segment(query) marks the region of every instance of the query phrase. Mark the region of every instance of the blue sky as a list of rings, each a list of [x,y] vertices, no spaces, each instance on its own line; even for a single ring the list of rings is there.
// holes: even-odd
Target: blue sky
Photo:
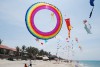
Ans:
[[[95,3],[95,7],[91,19],[87,18],[89,17],[89,14],[92,8],[89,3],[89,0],[53,0],[15,0],[17,1],[12,0],[6,1],[8,0],[1,0],[0,5],[0,40],[1,38],[3,40],[3,44],[8,46],[13,47],[19,46],[21,47],[23,45],[29,46],[33,46],[39,48],[39,49],[43,49],[52,53],[52,54],[56,54],[56,50],[58,42],[58,40],[60,40],[59,44],[62,46],[59,50],[58,56],[60,56],[64,58],[68,58],[68,52],[64,51],[65,50],[61,49],[67,45],[70,45],[70,43],[67,43],[65,39],[67,38],[68,31],[65,23],[64,19],[69,18],[71,19],[71,24],[73,27],[73,29],[71,31],[71,36],[70,40],[74,40],[74,56],[72,56],[72,53],[70,49],[69,58],[72,59],[76,59],[81,60],[79,59],[88,60],[100,60],[100,51],[99,53],[100,47],[100,29],[99,31],[100,26],[98,25],[100,25],[99,20],[100,22],[100,0],[95,0],[94,5]],[[46,2],[51,4],[55,6],[61,11],[63,18],[63,23],[62,27],[60,31],[57,35],[58,39],[53,38],[51,39],[46,43],[42,40],[39,40],[45,44],[43,46],[39,43],[35,41],[35,37],[30,34],[26,27],[25,20],[25,16],[27,9],[33,4],[38,2]],[[44,31],[49,31],[53,29],[56,24],[56,19],[54,15],[54,20],[53,20],[50,15],[49,17],[50,11],[46,10],[43,10],[37,13],[35,18],[36,23],[35,24],[39,30]],[[92,30],[92,34],[87,34],[86,30],[85,32],[83,21],[85,19],[87,19],[89,23],[90,23],[92,27],[91,32]],[[76,36],[79,40],[79,43],[76,43],[74,39],[75,39]],[[78,45],[81,45],[83,49],[82,51],[79,50]],[[45,19],[46,17],[47,19],[47,20]],[[52,24],[51,22],[52,20]]]

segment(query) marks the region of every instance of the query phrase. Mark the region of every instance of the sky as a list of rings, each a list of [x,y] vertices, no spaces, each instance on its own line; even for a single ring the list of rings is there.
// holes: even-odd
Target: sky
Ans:
[[[23,45],[27,46],[31,46],[35,47],[39,49],[42,49],[47,51],[50,52],[55,55],[57,51],[57,47],[61,46],[61,47],[58,51],[58,56],[68,59],[83,60],[100,60],[100,29],[100,22],[99,24],[100,18],[100,0],[95,0],[94,3],[95,5],[93,13],[91,18],[89,18],[89,15],[92,8],[92,6],[90,6],[89,0],[53,0],[15,0],[8,0],[10,1],[5,0],[1,0],[0,3],[0,39],[4,40],[3,41],[2,45],[7,45],[7,46],[15,48],[17,46],[21,47]],[[41,40],[39,41],[44,43],[44,45],[42,45],[36,41],[34,36],[31,35],[26,26],[25,21],[25,16],[26,12],[30,6],[38,2],[45,2],[51,4],[55,6],[59,9],[61,13],[63,18],[63,22],[62,27],[60,31],[57,35],[57,38],[55,38],[49,39],[47,43],[44,42],[44,40]],[[44,32],[48,32],[52,30],[55,27],[56,23],[56,18],[54,14],[54,17],[51,17],[50,13],[52,12],[50,11],[45,9],[38,12],[35,17],[35,24],[38,29]],[[71,45],[71,43],[66,42],[66,38],[68,37],[68,32],[65,21],[66,18],[70,18],[71,24],[73,28],[72,28],[71,32],[71,36],[70,41],[74,40],[73,41],[74,50],[71,49],[70,48],[68,53],[68,49],[64,50],[62,49],[69,45],[70,47]],[[85,19],[91,24],[92,28],[91,30],[92,34],[87,34],[86,30],[84,28],[83,20],[85,20]],[[75,40],[76,36],[77,37],[79,41],[78,44]],[[82,48],[82,50],[81,51],[78,47],[79,44]],[[58,44],[59,42],[59,46]]]

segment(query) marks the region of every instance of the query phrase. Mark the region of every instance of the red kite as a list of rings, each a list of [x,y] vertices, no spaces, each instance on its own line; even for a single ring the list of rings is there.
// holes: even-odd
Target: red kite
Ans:
[[[70,24],[70,18],[66,19],[65,18],[67,28],[68,30],[68,36],[70,39],[70,31],[72,28],[72,26]]]

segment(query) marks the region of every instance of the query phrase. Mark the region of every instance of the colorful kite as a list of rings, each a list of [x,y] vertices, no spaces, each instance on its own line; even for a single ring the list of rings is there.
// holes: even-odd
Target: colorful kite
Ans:
[[[91,34],[91,32],[89,28],[88,28],[86,24],[85,23],[85,27],[84,27],[87,32],[87,33]]]
[[[82,48],[79,44],[79,49],[82,50]]]
[[[72,50],[73,48],[73,43],[72,45]]]
[[[70,39],[66,38],[66,41],[69,42],[69,40]]]
[[[91,34],[91,25],[87,23],[87,20],[84,20],[83,22],[85,26],[86,27],[84,27],[88,34]]]
[[[46,43],[49,41],[45,40],[45,44]]]
[[[51,15],[51,19],[54,20],[54,13],[52,11]]]
[[[89,23],[90,30],[92,28],[90,24]]]
[[[83,23],[86,24],[87,22],[87,20],[83,20]]]
[[[67,41],[69,38],[66,38]]]
[[[37,38],[35,39],[39,44],[43,45],[44,43]],[[45,40],[45,44],[47,41],[48,40]]]
[[[38,2],[40,3],[36,3],[29,7],[29,8],[26,13],[25,19],[26,23],[26,25],[30,33],[37,38],[46,40],[52,38],[58,34],[62,26],[62,15],[60,11],[61,10],[57,10],[59,9],[54,6],[50,4],[42,2]],[[40,31],[35,25],[35,18],[34,20],[36,13],[37,13],[42,10],[45,9],[46,9],[53,12],[56,17],[57,21],[57,23],[55,27],[52,31],[46,32]]]
[[[38,42],[39,42],[39,39],[38,38],[34,39]]]
[[[93,6],[94,6],[94,1],[96,0],[90,0],[90,5]]]
[[[75,39],[78,44],[78,38],[76,37]]]
[[[40,44],[43,45],[43,43]]]
[[[72,28],[72,26],[70,24],[70,18],[66,19],[65,20],[68,31],[68,36],[70,39],[70,31]]]
[[[89,18],[91,18],[94,7],[94,0],[90,0],[90,5],[93,6],[93,7],[90,13]]]

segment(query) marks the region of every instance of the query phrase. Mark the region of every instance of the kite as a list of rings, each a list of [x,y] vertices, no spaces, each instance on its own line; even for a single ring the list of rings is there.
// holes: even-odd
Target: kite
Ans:
[[[73,45],[72,48],[73,50]]]
[[[69,42],[68,40],[67,42]]]
[[[70,18],[66,19],[65,20],[68,31],[68,36],[70,39],[70,31],[72,28],[72,26],[70,24]]]
[[[94,0],[90,0],[90,5],[93,6],[93,7],[90,13],[89,18],[91,18],[94,7]]]
[[[83,20],[83,23],[86,24],[87,22],[87,20]]]
[[[94,0],[90,0],[90,5],[93,6],[94,6]]]
[[[89,28],[88,28],[86,24],[85,23],[85,27],[84,27],[87,32],[87,33],[91,34],[91,32]]]
[[[65,39],[68,40],[68,38]]]
[[[54,16],[54,13],[51,13],[51,16]]]
[[[45,40],[45,44],[46,43],[49,41]]]
[[[39,42],[39,39],[38,38],[34,39]]]
[[[87,23],[87,20],[84,20],[83,22],[85,26],[86,27],[84,27],[88,34],[91,34],[91,25]]]
[[[54,38],[56,38],[58,45],[61,41],[62,37],[61,36],[57,36]]]
[[[68,38],[66,38],[66,41],[69,42]]]
[[[39,40],[38,38],[35,39],[36,41],[42,45],[45,44]],[[45,43],[47,43],[45,42]],[[47,40],[46,40],[47,41]]]
[[[62,26],[62,15],[59,9],[52,5],[47,3],[41,2],[37,2],[39,3],[36,3],[29,7],[29,9],[27,11],[25,16],[26,26],[29,32],[34,36],[39,39],[41,39],[45,40],[50,39],[57,35],[59,32]],[[40,31],[35,25],[35,17],[36,13],[37,13],[42,10],[43,10],[46,9],[53,12],[56,17],[57,22],[56,20],[57,23],[55,27],[52,31],[46,32]]]
[[[89,18],[91,18],[94,7],[93,7],[90,13]]]
[[[78,38],[76,37],[75,39],[78,44]]]
[[[79,44],[79,49],[82,50],[82,48]]]
[[[54,20],[54,13],[52,11],[51,15],[51,19]]]
[[[89,23],[90,30],[92,28],[90,24]]]
[[[43,45],[43,43],[40,44]]]

